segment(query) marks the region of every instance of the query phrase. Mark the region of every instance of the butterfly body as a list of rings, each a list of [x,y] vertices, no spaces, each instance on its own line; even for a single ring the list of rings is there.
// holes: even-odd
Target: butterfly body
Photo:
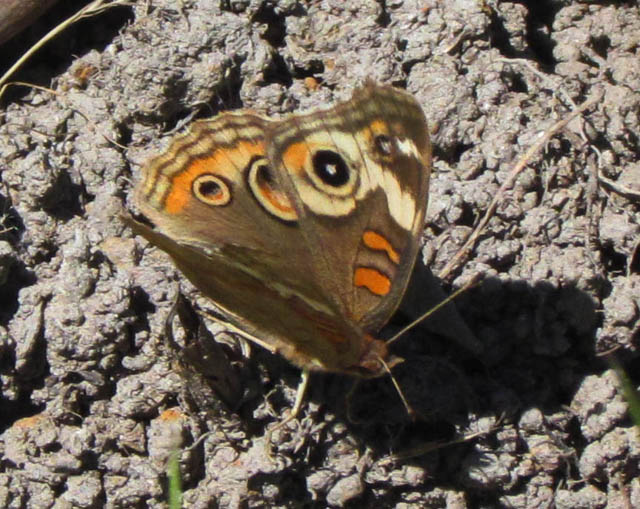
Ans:
[[[418,251],[427,200],[432,155],[424,114],[414,97],[393,88],[369,84],[353,93],[352,99],[329,109],[273,120],[246,112],[223,113],[212,119],[195,122],[187,134],[175,138],[165,153],[148,162],[136,190],[135,203],[154,228],[139,222],[131,223],[137,233],[167,252],[187,278],[222,311],[226,318],[258,343],[305,369],[339,372],[363,376],[379,376],[386,371],[380,359],[391,365],[398,360],[389,356],[385,343],[374,336],[395,310],[404,294]]]

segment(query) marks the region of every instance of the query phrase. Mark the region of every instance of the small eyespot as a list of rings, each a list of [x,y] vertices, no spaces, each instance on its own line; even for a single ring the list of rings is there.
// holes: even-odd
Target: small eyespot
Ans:
[[[259,204],[269,213],[284,222],[291,224],[297,222],[298,216],[291,202],[287,196],[278,186],[268,162],[266,158],[263,157],[252,160],[246,170],[247,172],[247,179],[250,191]]]
[[[193,192],[197,199],[206,204],[216,206],[222,206],[228,204],[231,199],[231,195],[229,187],[226,182],[219,177],[209,174],[205,174],[198,177],[193,181],[192,188]]]
[[[327,150],[318,150],[313,156],[313,168],[315,173],[324,184],[334,187],[340,187],[348,183],[350,179],[349,169],[345,161],[340,155],[335,152]]]
[[[267,184],[273,184],[274,180],[270,169],[268,165],[264,163],[260,163],[262,164],[258,164],[255,171],[257,172],[256,178],[261,181]]]
[[[374,141],[375,147],[378,152],[379,153],[384,156],[391,156],[394,150],[394,142],[389,136],[385,135],[377,135]]]

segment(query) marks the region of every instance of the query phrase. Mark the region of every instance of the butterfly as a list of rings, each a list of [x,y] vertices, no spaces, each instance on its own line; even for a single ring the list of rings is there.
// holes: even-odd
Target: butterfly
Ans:
[[[425,115],[416,98],[393,87],[368,83],[353,92],[351,99],[329,108],[273,119],[245,110],[225,112],[210,119],[195,121],[188,132],[173,138],[165,152],[146,163],[135,191],[135,204],[147,222],[129,221],[135,232],[169,254],[178,268],[216,307],[230,324],[252,341],[284,357],[303,370],[304,387],[310,371],[338,372],[363,377],[378,377],[402,360],[388,352],[387,344],[375,336],[397,308],[403,296],[417,256],[427,203],[431,165],[431,147]]]

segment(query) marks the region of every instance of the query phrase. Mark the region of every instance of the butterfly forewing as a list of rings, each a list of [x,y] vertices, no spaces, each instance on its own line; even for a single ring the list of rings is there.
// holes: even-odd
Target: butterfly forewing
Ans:
[[[351,100],[332,109],[295,117],[270,125],[266,137],[269,157],[284,188],[288,189],[297,209],[306,242],[313,247],[314,272],[327,295],[331,296],[347,320],[352,320],[367,331],[375,331],[388,320],[402,297],[418,251],[417,239],[422,229],[428,193],[431,153],[425,117],[418,103],[409,95],[391,88],[369,85],[355,93]]]

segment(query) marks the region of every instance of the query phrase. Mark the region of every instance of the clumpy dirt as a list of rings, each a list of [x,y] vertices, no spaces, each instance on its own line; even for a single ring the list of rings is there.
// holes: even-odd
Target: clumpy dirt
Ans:
[[[610,358],[615,357],[636,388],[640,383],[640,139],[640,15],[634,2],[360,1],[152,1],[113,10],[69,28],[31,60],[15,78],[56,90],[11,87],[2,99],[0,122],[0,507],[168,507],[167,460],[177,449],[186,507],[640,507],[640,440]],[[209,322],[202,328],[193,309],[212,308],[174,269],[165,255],[132,234],[121,221],[141,164],[193,119],[244,106],[274,116],[348,99],[351,89],[368,79],[408,89],[426,109],[436,153],[421,267],[407,304],[382,335],[388,335],[429,304],[433,282],[424,266],[437,275],[455,255],[523,154],[549,129],[590,98],[600,98],[535,153],[501,202],[469,256],[443,283],[447,290],[482,272],[486,280],[456,300],[457,314],[417,328],[392,346],[405,360],[394,372],[416,414],[407,416],[388,378],[362,382],[349,394],[353,381],[334,375],[315,375],[300,418],[272,434],[272,459],[265,453],[265,435],[292,408],[299,370]],[[0,64],[5,70],[30,43],[84,3],[71,1],[4,47]],[[179,289],[186,295],[174,320],[168,320]]]

